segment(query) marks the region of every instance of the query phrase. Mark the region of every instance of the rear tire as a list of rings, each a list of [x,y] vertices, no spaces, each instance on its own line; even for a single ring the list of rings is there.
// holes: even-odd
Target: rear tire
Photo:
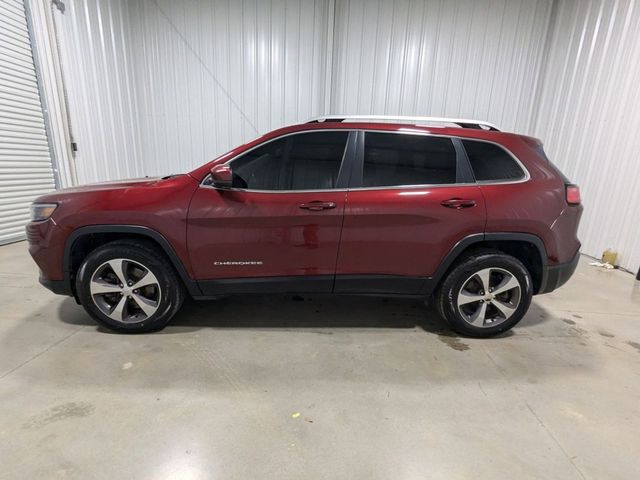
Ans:
[[[184,300],[184,288],[173,267],[165,256],[152,243],[133,240],[121,240],[108,243],[91,252],[83,262],[78,272],[76,280],[76,290],[81,303],[89,315],[101,325],[111,330],[127,333],[141,333],[159,330],[165,327],[181,306]]]
[[[525,266],[516,258],[498,251],[482,251],[465,258],[448,273],[436,295],[436,306],[440,314],[455,331],[464,335],[475,337],[490,337],[511,329],[521,320],[528,310],[533,293],[531,275]]]

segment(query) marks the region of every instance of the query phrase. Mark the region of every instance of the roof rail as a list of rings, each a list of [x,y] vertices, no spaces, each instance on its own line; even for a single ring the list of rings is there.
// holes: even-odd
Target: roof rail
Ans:
[[[404,116],[368,115],[339,115],[327,115],[313,118],[304,123],[338,122],[351,121],[395,122],[401,122],[418,125],[432,123],[438,123],[454,125],[464,128],[478,129],[483,130],[500,131],[496,126],[488,122],[484,121],[469,119],[448,118],[442,117]]]

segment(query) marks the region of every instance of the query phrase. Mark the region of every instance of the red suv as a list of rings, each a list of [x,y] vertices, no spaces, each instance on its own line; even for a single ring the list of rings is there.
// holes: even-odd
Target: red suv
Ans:
[[[187,174],[65,189],[38,198],[32,206],[32,222],[27,225],[29,251],[41,270],[40,282],[56,293],[73,296],[99,324],[121,332],[142,332],[163,328],[179,309],[187,293],[197,299],[249,293],[377,294],[432,299],[440,313],[458,333],[488,337],[513,327],[526,314],[532,295],[550,292],[567,281],[577,266],[580,245],[576,233],[582,210],[579,192],[546,157],[539,139],[501,132],[488,122],[420,117],[358,117],[332,116],[273,131]]]

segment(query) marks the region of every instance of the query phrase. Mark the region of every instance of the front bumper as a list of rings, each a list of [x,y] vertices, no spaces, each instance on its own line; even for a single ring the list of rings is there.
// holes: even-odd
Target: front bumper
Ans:
[[[552,266],[546,266],[541,286],[537,294],[549,293],[563,285],[567,282],[576,270],[580,258],[580,254],[578,250],[570,262]]]
[[[62,268],[64,253],[64,239],[59,228],[53,219],[49,218],[48,220],[37,222],[31,222],[26,225],[26,234],[28,242],[28,249],[30,254],[40,270],[39,282],[45,287],[56,294],[73,296],[70,282],[66,279]]]
[[[39,283],[54,293],[59,295],[74,296],[69,282],[64,280],[52,280],[45,277],[41,274],[39,278]]]

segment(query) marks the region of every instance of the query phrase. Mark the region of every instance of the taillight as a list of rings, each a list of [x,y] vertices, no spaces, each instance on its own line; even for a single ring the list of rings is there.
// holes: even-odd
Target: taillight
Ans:
[[[580,190],[577,185],[567,184],[566,187],[566,200],[568,204],[573,205],[579,205],[581,202]]]

